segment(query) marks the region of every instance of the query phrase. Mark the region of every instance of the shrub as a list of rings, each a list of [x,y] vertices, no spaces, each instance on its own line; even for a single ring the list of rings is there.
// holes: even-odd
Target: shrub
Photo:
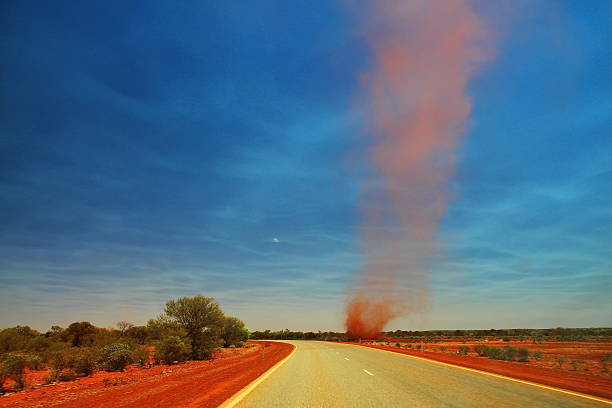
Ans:
[[[409,349],[412,349],[412,344],[408,344],[405,346]]]
[[[126,366],[132,361],[132,355],[129,345],[122,343],[112,343],[102,348],[101,354],[99,360],[100,363],[104,366],[107,371],[123,371]]]
[[[498,348],[486,346],[485,345],[483,351],[485,356],[492,359],[502,359],[502,350]]]
[[[177,336],[168,336],[160,342],[157,346],[155,355],[157,360],[163,360],[167,364],[171,364],[175,361],[181,362],[186,360],[189,356],[191,352],[191,347],[185,340]]]
[[[73,358],[70,362],[70,367],[77,374],[89,376],[94,372],[97,367],[96,358],[95,352],[90,349],[82,349],[84,350],[79,350],[74,354]]]
[[[9,378],[15,381],[17,388],[22,389],[25,385],[23,374],[24,369],[26,366],[26,356],[18,353],[9,353],[4,356],[0,370],[0,378]]]
[[[399,343],[397,343],[396,342],[395,347],[400,348],[401,348],[401,344]]]
[[[97,366],[95,353],[94,349],[82,347],[83,348],[73,348],[56,352],[51,360],[52,369],[57,372],[53,381],[57,380],[62,375],[64,370],[70,370],[79,375],[91,375],[95,370]]]
[[[70,381],[74,381],[77,377],[77,376],[76,372],[72,369],[68,369],[60,372],[59,371],[58,380],[64,382]]]
[[[485,351],[485,347],[487,346],[479,345],[475,345],[473,348],[474,352],[480,357],[486,356]]]
[[[35,371],[43,369],[43,360],[40,356],[36,355],[27,355],[26,358],[26,367],[27,367],[31,370],[35,370]]]
[[[457,354],[460,355],[468,355],[469,347],[464,345],[463,346],[459,346]]]
[[[609,370],[609,365],[612,361],[612,353],[608,353],[604,355],[601,361],[601,366],[602,372],[607,373]]]
[[[137,346],[132,352],[132,361],[136,362],[142,365],[148,364],[149,360],[149,352],[147,348],[143,346]]]
[[[518,361],[523,362],[528,362],[529,358],[529,352],[527,348],[518,348],[518,353],[517,351],[518,357]]]
[[[561,369],[563,368],[563,364],[567,361],[566,359],[561,357],[557,357],[556,360],[555,360],[558,365],[558,368]]]
[[[55,368],[51,368],[48,374],[44,377],[43,376],[43,380],[46,384],[50,384],[59,380],[60,370],[59,370]]]
[[[585,363],[585,361],[583,360],[573,360],[569,363],[572,365],[572,369],[573,371],[577,371],[580,367],[581,365]]]
[[[501,349],[499,357],[502,360],[513,361],[517,354],[517,349],[511,346],[505,346]]]
[[[222,337],[224,347],[228,347],[232,345],[237,346],[242,346],[248,339],[249,335],[249,331],[245,328],[244,324],[240,319],[232,317],[225,317],[223,322],[223,326],[221,334],[221,339]]]
[[[447,348],[446,346],[440,346],[439,348],[440,352],[446,352]]]
[[[543,355],[541,351],[535,351],[533,352],[532,353],[532,359],[533,357],[536,361],[540,361],[542,359]]]

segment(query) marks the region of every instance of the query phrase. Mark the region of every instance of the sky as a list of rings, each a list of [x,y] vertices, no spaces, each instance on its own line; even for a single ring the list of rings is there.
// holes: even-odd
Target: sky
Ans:
[[[19,1],[0,5],[0,207],[0,326],[29,325],[40,330],[84,320],[108,327],[123,319],[141,324],[162,312],[166,300],[199,294],[215,297],[227,314],[240,317],[250,329],[342,330],[348,286],[363,267],[360,202],[363,185],[374,176],[367,154],[369,129],[360,77],[373,62],[360,25],[364,11],[343,1],[269,1],[261,2],[191,1],[69,2]],[[599,327],[612,325],[612,2],[544,1],[489,4],[478,9],[492,26],[496,54],[470,81],[467,90],[473,105],[451,184],[453,196],[435,237],[442,249],[430,267],[431,306],[425,312],[392,321],[387,330],[537,327]]]

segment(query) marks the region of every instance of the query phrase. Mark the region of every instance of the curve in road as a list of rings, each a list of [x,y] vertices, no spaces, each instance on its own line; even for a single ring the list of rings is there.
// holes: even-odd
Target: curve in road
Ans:
[[[409,358],[398,354],[382,352],[378,350],[342,344],[310,341],[286,341],[298,347],[292,357],[234,406],[242,408],[303,407],[349,407],[353,408],[368,407],[554,407],[611,407],[610,403],[586,398],[487,375],[450,366],[436,364],[426,360]]]

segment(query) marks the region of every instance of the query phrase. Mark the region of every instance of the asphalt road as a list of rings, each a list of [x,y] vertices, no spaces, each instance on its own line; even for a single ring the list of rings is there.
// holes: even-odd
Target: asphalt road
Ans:
[[[290,359],[236,405],[241,408],[306,407],[310,408],[341,407],[357,408],[362,407],[549,407],[612,407],[612,405],[550,390],[404,356],[363,347],[331,343],[309,341],[286,341],[297,346],[297,350]]]

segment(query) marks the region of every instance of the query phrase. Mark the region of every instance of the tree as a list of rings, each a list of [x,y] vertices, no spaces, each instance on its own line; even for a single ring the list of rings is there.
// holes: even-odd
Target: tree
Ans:
[[[220,345],[220,336],[223,329],[224,315],[218,303],[212,298],[199,295],[192,297],[182,297],[177,300],[171,300],[166,303],[165,312],[169,317],[173,319],[185,329],[191,342],[192,352],[192,358],[197,360],[208,359],[212,356],[212,351]]]
[[[249,335],[248,331],[245,327],[244,323],[240,319],[233,317],[225,317],[223,327],[222,338],[224,347],[235,346],[241,346],[247,340]]]
[[[73,346],[78,347],[83,345],[96,333],[96,329],[91,323],[87,322],[75,322],[70,324],[66,331],[67,337]]]
[[[25,356],[21,354],[17,353],[8,353],[3,359],[0,368],[0,380],[3,380],[0,383],[0,388],[2,388],[2,384],[5,378],[9,378],[15,381],[16,385],[19,389],[23,388],[25,384],[23,374],[27,361]]]
[[[117,370],[121,371],[131,362],[132,358],[132,353],[130,349],[129,345],[121,343],[113,343],[103,347],[100,358],[100,362],[105,365],[107,370]]]
[[[120,321],[116,324],[119,330],[121,336],[124,336],[129,329],[135,326],[134,325],[134,324],[130,322],[126,321]]]
[[[147,326],[133,326],[128,329],[125,334],[129,337],[134,339],[138,344],[143,345],[144,345],[149,335]]]
[[[146,327],[148,336],[151,339],[156,340],[160,340],[166,337],[173,335],[181,337],[185,337],[187,334],[186,330],[175,320],[174,320],[165,314],[161,314],[161,315],[155,318],[149,320]]]
[[[189,356],[191,352],[191,348],[187,341],[177,336],[168,336],[159,343],[155,351],[156,360],[163,360],[166,364],[171,365],[175,361],[181,362],[186,360]]]

